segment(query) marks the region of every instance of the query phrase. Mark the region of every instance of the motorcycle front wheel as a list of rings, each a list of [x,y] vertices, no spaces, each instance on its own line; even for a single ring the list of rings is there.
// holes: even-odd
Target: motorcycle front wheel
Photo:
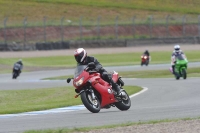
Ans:
[[[185,69],[182,70],[183,79],[186,79],[187,77],[187,73]]]
[[[121,92],[125,94],[126,95],[122,96],[121,101],[120,101],[116,103],[115,102],[115,106],[120,110],[123,111],[128,110],[131,106],[131,101],[129,96],[125,90],[124,90]]]
[[[92,99],[92,95],[91,92],[87,91],[85,91],[81,93],[81,98],[82,102],[87,109],[91,112],[94,113],[98,113],[100,111],[101,107],[100,106],[100,102],[96,95],[94,94],[95,95],[95,99]]]
[[[17,76],[16,72],[14,72],[12,78],[15,79],[17,78]]]
[[[179,80],[180,78],[180,76],[178,72],[175,72],[174,77],[175,75],[176,80]]]

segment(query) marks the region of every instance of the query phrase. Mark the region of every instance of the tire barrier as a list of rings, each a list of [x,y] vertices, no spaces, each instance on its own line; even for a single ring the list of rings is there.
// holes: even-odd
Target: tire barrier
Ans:
[[[136,39],[126,39],[118,40],[120,39],[114,40],[87,40],[77,41],[71,40],[73,41],[57,42],[37,43],[24,45],[19,43],[13,44],[8,44],[0,43],[0,51],[22,51],[41,50],[52,50],[67,49],[71,49],[80,47],[89,48],[116,47],[128,47],[145,45],[149,46],[150,45],[166,45],[178,43],[181,44],[200,44],[200,37],[196,36],[192,37],[188,37],[180,38],[179,37],[175,38],[156,38]]]
[[[7,51],[8,50],[7,45],[8,44],[0,43],[0,51]]]
[[[49,42],[47,43],[36,43],[35,45],[35,49],[38,50],[48,50],[63,49],[69,49],[69,42]]]
[[[83,40],[81,41],[71,41],[70,44],[70,48],[76,48],[80,47],[89,48],[98,48],[113,47],[126,47],[126,40]]]
[[[127,40],[126,43],[127,41],[126,46],[129,47],[134,46],[149,45],[166,45],[179,43],[180,44],[200,44],[200,37],[189,37],[181,38],[177,38],[173,37],[175,38],[157,38],[141,39]]]

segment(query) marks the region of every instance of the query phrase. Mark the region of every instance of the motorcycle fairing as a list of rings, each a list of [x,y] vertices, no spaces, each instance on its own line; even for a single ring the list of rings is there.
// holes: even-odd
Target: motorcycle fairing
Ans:
[[[183,69],[187,69],[187,65],[188,61],[181,55],[179,55],[176,57],[175,70],[177,72],[183,71],[181,70]]]
[[[90,81],[92,87],[94,88],[100,93],[101,97],[101,107],[103,107],[107,105],[107,103],[112,104],[110,103],[115,103],[116,101],[116,100],[113,93],[112,86],[108,83],[99,77],[95,76],[91,78]]]

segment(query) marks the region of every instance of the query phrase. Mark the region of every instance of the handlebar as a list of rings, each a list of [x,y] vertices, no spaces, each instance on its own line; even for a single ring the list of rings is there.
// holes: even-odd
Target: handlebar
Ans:
[[[89,74],[96,73],[98,72],[94,70],[90,70],[92,71],[88,71]]]
[[[90,73],[94,73],[98,71],[94,70],[94,67],[93,70],[89,67],[86,67],[84,70]]]

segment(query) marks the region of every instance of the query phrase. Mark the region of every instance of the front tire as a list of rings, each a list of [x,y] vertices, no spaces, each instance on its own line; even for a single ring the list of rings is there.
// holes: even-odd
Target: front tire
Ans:
[[[187,77],[187,73],[185,69],[182,70],[183,79],[186,79]]]
[[[87,91],[85,91],[81,93],[81,98],[82,102],[87,109],[91,112],[94,113],[98,113],[100,111],[101,107],[100,106],[100,102],[97,96],[94,94],[95,95],[95,99],[93,101],[92,97],[91,92]]]
[[[180,75],[179,74],[175,72],[175,77],[178,81],[180,77]]]
[[[15,71],[13,74],[13,77],[11,78],[16,79],[17,77],[17,75]]]
[[[115,102],[115,106],[120,110],[123,111],[128,110],[131,106],[131,101],[129,95],[125,92],[127,91],[123,90],[122,93],[125,93],[125,96],[122,97],[124,98],[120,99],[122,100],[116,103]]]
[[[149,63],[149,62],[147,59],[146,64],[147,67]]]

